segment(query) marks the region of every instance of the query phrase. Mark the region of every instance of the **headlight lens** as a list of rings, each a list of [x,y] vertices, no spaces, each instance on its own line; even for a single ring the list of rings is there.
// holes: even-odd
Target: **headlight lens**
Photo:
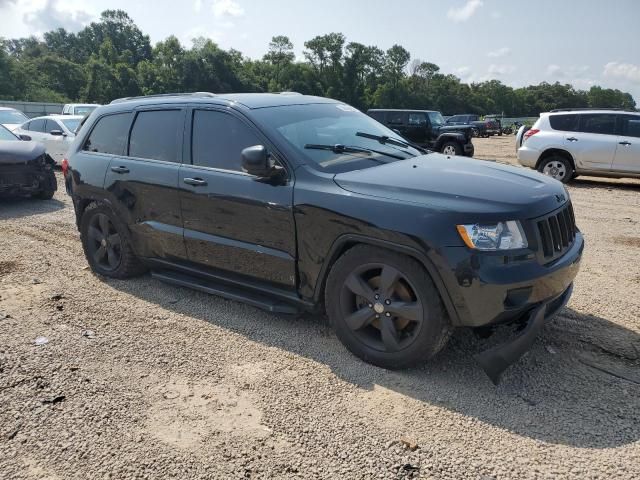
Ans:
[[[469,248],[486,251],[510,250],[517,249],[526,248],[528,244],[525,234],[519,221],[505,221],[494,224],[473,224],[457,225],[457,229],[464,242]]]

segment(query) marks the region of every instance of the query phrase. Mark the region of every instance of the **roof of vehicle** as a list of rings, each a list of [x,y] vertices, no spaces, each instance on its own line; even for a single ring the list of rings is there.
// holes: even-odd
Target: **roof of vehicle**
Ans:
[[[548,112],[541,113],[541,115],[549,114],[564,113],[626,113],[639,114],[640,112],[633,110],[614,108],[568,108],[564,109],[555,109]]]
[[[185,93],[165,94],[136,97],[128,97],[112,101],[110,105],[130,104],[143,105],[183,103],[187,101],[191,103],[216,104],[220,105],[239,104],[250,109],[290,105],[312,104],[325,103],[342,103],[328,98],[304,95],[293,92],[269,93],[241,93],[215,94],[207,92],[195,92],[193,93]]]
[[[9,110],[12,111],[17,111],[21,113],[24,113],[19,110],[14,108],[8,107],[0,107],[0,110],[5,111]]]
[[[428,110],[406,109],[370,109],[366,111],[369,112],[397,112],[422,113],[440,113],[440,112],[433,110]]]
[[[101,104],[91,103],[69,103],[64,105],[65,107],[72,106],[101,106]]]
[[[77,119],[81,120],[85,116],[83,115],[73,115],[53,114],[48,114],[50,115],[41,116],[30,118],[29,117],[29,122],[34,120],[41,119],[57,119],[61,120],[70,119]]]

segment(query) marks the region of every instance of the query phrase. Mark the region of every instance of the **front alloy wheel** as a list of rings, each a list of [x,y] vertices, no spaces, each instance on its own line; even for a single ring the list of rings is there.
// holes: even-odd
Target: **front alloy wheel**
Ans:
[[[391,369],[404,368],[424,361],[436,354],[447,342],[451,329],[439,295],[429,275],[417,261],[399,253],[367,245],[358,245],[351,248],[336,261],[329,274],[325,291],[325,308],[339,339],[353,354],[372,364]]]
[[[345,322],[357,339],[369,348],[386,352],[395,352],[407,347],[414,342],[423,322],[424,314],[422,302],[416,295],[414,286],[394,267],[382,264],[369,264],[362,266],[350,274],[344,282],[340,299],[341,310]]]

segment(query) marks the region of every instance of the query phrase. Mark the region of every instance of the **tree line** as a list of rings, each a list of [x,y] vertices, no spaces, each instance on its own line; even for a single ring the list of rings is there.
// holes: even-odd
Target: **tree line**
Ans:
[[[174,35],[152,46],[149,39],[123,10],[105,10],[99,19],[77,33],[69,32],[62,28],[44,33],[43,38],[0,39],[0,99],[65,103],[71,101],[106,103],[120,97],[184,91],[210,91],[215,93],[293,91],[339,99],[363,110],[370,108],[404,108],[441,110],[444,114],[467,113],[504,113],[509,116],[534,116],[554,108],[599,107],[634,109],[636,105],[630,93],[594,86],[585,91],[557,82],[513,88],[495,80],[466,84],[455,76],[441,72],[436,64],[412,58],[405,48],[397,44],[385,51],[377,47],[347,41],[342,33],[332,33],[314,37],[304,43],[304,61],[296,61],[292,42],[285,36],[274,36],[263,59],[249,59],[234,49],[224,50],[210,39],[198,38],[186,49]]]

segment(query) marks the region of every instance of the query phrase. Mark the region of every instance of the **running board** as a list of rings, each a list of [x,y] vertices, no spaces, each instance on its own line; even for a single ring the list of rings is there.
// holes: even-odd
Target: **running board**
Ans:
[[[268,296],[231,286],[226,284],[218,283],[174,271],[162,270],[151,270],[152,277],[164,282],[196,290],[228,299],[244,303],[272,313],[285,314],[297,314],[302,312],[302,310],[293,305],[268,297]]]

